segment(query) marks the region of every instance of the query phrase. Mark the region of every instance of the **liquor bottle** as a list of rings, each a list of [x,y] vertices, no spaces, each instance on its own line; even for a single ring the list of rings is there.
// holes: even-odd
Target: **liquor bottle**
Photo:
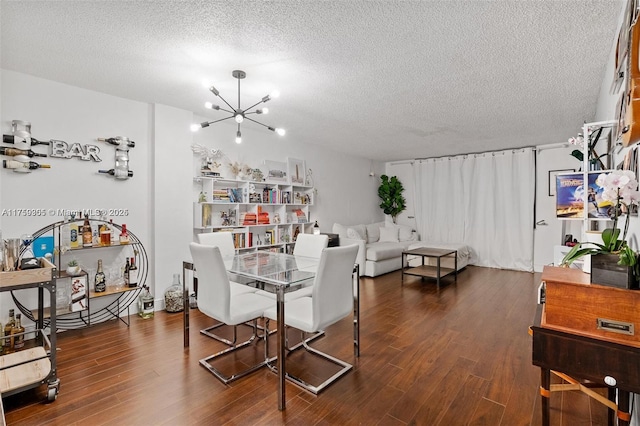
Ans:
[[[130,287],[130,267],[129,258],[126,258],[126,262],[124,270],[124,286],[126,287]]]
[[[92,247],[93,245],[93,240],[92,229],[88,217],[85,217],[84,222],[82,228],[82,239],[83,247]]]
[[[129,233],[128,235],[126,224],[122,224],[122,229],[119,238],[119,243],[122,244],[129,244],[130,240],[129,237]]]
[[[15,325],[12,327],[10,339],[11,343],[11,348],[12,352],[20,350],[24,348],[25,342],[25,335],[24,337],[25,328],[21,324],[21,313],[17,313],[15,320]]]
[[[12,352],[11,347],[11,343],[10,339],[11,331],[15,324],[14,309],[9,309],[9,319],[5,325],[4,330],[4,341],[3,346],[5,354]]]
[[[10,144],[14,144],[16,140],[17,137],[20,143],[20,139],[24,139],[14,135],[10,135],[4,134],[3,137],[3,142],[6,143]],[[40,141],[30,136],[31,146],[40,145],[50,145],[50,141]]]
[[[138,285],[138,269],[135,263],[135,258],[131,257],[129,269],[129,287],[137,287]]]
[[[98,266],[97,271],[95,277],[95,281],[94,290],[96,293],[105,292],[106,290],[106,278],[104,272],[103,273],[102,261],[100,258],[98,261]]]
[[[123,179],[129,177],[133,177],[133,171],[129,170],[127,171],[126,176],[124,171],[120,170],[111,169],[109,170],[98,170],[99,173],[108,174],[117,178]]]
[[[51,168],[51,166],[47,164],[40,164],[32,161],[24,162],[17,161],[11,160],[3,160],[3,168],[10,169],[25,169],[34,170],[40,168]]]
[[[101,225],[100,230],[100,246],[110,246],[111,244],[111,230],[108,225],[105,223]]]
[[[111,245],[113,245],[117,244],[118,240],[116,229],[113,224],[113,219],[110,219],[110,223],[111,241]]]
[[[0,154],[10,156],[25,155],[29,157],[47,157],[47,155],[34,152],[33,150],[23,150],[14,148],[4,147],[0,147]]]
[[[80,244],[79,243],[78,234],[79,230],[78,228],[78,224],[74,222],[69,225],[70,248],[78,248]]]
[[[135,147],[135,142],[131,140],[130,141],[128,137],[118,137],[114,138],[97,138],[97,140],[106,142],[113,145],[117,146],[124,145],[131,148]]]
[[[142,290],[138,299],[138,315],[144,319],[153,318],[154,314],[154,301],[153,297],[150,292],[148,286],[144,285]]]

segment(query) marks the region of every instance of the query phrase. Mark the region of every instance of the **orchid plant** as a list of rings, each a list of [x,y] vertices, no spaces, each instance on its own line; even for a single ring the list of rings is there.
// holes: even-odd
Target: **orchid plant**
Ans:
[[[637,207],[640,197],[638,189],[638,183],[633,172],[629,171],[616,170],[609,173],[603,173],[598,176],[596,184],[603,189],[601,196],[602,200],[611,202],[612,206],[609,214],[613,221],[612,227],[605,229],[602,233],[602,244],[596,243],[578,243],[564,257],[562,263],[563,267],[569,265],[574,261],[586,255],[607,253],[612,254],[617,254],[621,257],[617,264],[632,267],[636,276],[640,276],[637,253],[629,246],[626,239],[630,222],[628,218],[625,222],[622,238],[619,239],[621,231],[618,227],[619,217],[623,214],[628,214],[631,208]]]

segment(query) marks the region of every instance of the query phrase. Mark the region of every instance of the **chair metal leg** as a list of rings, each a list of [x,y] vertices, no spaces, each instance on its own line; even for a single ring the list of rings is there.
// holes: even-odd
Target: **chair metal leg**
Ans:
[[[304,339],[301,343],[305,350],[310,353],[325,359],[337,365],[342,367],[340,370],[320,384],[316,386],[306,382],[300,378],[287,373],[285,375],[286,378],[304,389],[311,392],[316,395],[334,382],[339,378],[351,370],[354,367],[350,364],[311,347],[307,343],[308,339]]]
[[[236,328],[234,325],[233,343],[225,339],[219,338],[219,336],[213,337],[217,340],[220,340],[230,345],[230,347],[207,357],[199,360],[199,363],[221,381],[226,384],[245,376],[260,368],[266,364],[266,360],[252,366],[247,369],[229,376],[225,375],[210,364],[210,361],[240,349],[250,344],[258,337],[257,330],[257,320],[254,320],[252,325],[253,333],[249,339],[239,344],[235,344],[236,338]],[[216,327],[225,324],[221,324],[213,327]]]

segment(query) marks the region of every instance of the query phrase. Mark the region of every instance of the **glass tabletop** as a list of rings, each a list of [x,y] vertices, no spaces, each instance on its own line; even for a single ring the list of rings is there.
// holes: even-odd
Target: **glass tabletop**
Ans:
[[[276,285],[290,285],[315,278],[316,271],[319,263],[319,259],[273,252],[263,251],[259,251],[237,255],[226,259],[225,260],[228,272],[240,275],[264,282]]]

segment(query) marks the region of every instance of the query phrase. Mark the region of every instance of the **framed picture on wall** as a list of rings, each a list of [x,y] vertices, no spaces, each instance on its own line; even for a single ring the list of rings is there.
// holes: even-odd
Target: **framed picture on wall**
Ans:
[[[292,158],[287,158],[288,170],[289,179],[289,183],[296,185],[304,185],[306,180],[305,171],[305,164],[304,160],[300,160]]]
[[[550,197],[556,196],[556,182],[557,184],[556,177],[557,175],[565,173],[570,173],[575,172],[575,169],[562,169],[560,170],[549,170],[548,193]]]
[[[265,180],[269,182],[287,182],[287,163],[283,162],[273,161],[269,160],[265,160],[265,164],[267,171],[266,175]]]

